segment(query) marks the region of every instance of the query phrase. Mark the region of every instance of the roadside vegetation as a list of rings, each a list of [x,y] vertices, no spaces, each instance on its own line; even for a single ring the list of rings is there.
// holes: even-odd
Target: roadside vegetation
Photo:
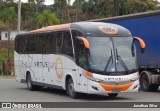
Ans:
[[[93,19],[103,18],[107,17],[124,15],[141,12],[149,11],[153,10],[157,10],[159,9],[158,4],[159,4],[157,0],[75,0],[72,5],[70,0],[53,0],[55,4],[46,6],[44,3],[45,0],[28,0],[28,3],[22,3],[22,8],[21,6],[22,12],[22,25],[21,30],[30,30],[51,25],[66,23],[71,22],[75,22]],[[9,28],[16,29],[18,3],[15,1],[19,1],[17,0],[0,0],[0,29],[4,29],[4,27]]]
[[[13,74],[14,70],[13,64],[14,58],[14,52],[13,54],[14,50],[14,41],[11,41],[10,43],[9,58],[8,60],[8,47],[9,49],[8,45],[8,41],[2,41],[1,39],[0,44],[0,75],[9,75]]]

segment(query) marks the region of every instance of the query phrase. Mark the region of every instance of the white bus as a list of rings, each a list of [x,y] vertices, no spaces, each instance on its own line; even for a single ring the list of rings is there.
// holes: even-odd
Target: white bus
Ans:
[[[139,77],[137,59],[135,41],[138,41],[143,52],[145,45],[143,40],[137,37],[132,37],[131,33],[125,28],[118,25],[108,23],[94,22],[80,22],[74,23],[51,26],[31,31],[27,33],[17,35],[15,39],[14,64],[15,64],[15,79],[22,83],[27,83],[28,89],[31,90],[35,90],[35,89],[43,86],[63,89],[68,93],[70,97],[75,98],[81,93],[93,94],[108,95],[112,97],[116,97],[120,92],[137,92],[139,87]]]

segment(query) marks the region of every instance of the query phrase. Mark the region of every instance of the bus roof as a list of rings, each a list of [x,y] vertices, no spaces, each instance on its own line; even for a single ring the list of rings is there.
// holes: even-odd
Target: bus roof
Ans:
[[[70,24],[60,24],[62,25],[57,25],[45,27],[35,30],[30,31],[31,33],[34,32],[42,32],[49,31],[62,29],[66,28],[70,28]]]
[[[69,28],[77,30],[84,34],[86,37],[86,35],[91,36],[105,35],[116,36],[129,36],[131,35],[130,31],[123,27],[115,24],[110,23],[96,22],[74,22],[76,23],[72,23],[59,25],[50,26],[43,28],[31,31],[29,32],[32,33],[38,33],[51,31],[58,30],[67,29]]]

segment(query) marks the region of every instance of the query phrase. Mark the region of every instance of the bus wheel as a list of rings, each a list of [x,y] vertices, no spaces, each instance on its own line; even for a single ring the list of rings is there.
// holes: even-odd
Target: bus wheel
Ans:
[[[34,86],[32,82],[31,75],[29,73],[26,78],[27,86],[27,88],[31,91],[35,90],[36,88],[35,84]]]
[[[110,97],[114,97],[118,96],[118,93],[108,93],[109,98]]]
[[[150,81],[150,77],[151,75],[149,73],[145,72],[143,72],[141,76],[140,81],[141,89],[144,91],[149,91],[149,88],[151,84]]]
[[[152,76],[150,72],[146,71],[145,71],[141,73],[140,80],[140,85],[142,90],[145,91],[150,91],[151,89],[151,76]]]
[[[75,92],[74,88],[74,84],[72,78],[70,78],[67,83],[67,92],[71,98],[77,98],[78,97],[78,93],[76,92]]]
[[[159,86],[155,84],[153,84],[151,83],[152,79],[152,73],[151,73],[147,71],[143,71],[145,72],[142,72],[140,80],[141,89],[144,91],[149,91],[154,92],[152,91],[157,91]]]

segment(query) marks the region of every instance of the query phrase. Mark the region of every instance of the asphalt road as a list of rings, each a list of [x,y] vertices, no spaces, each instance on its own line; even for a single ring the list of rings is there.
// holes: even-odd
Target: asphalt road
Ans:
[[[160,102],[160,88],[158,92],[148,92],[140,91],[137,93],[121,93],[115,98],[114,99],[107,96],[103,96],[87,95],[83,95],[78,99],[72,99],[66,95],[64,91],[52,89],[44,88],[38,91],[28,91],[26,84],[19,83],[17,82],[13,79],[0,79],[0,102]],[[101,108],[103,109],[93,109],[93,111],[101,110],[102,111],[106,111],[106,108]],[[59,110],[71,111],[75,109],[56,109]],[[123,111],[131,110],[132,109],[134,111],[137,109],[130,108],[128,109],[123,109]],[[146,111],[150,111],[152,109],[147,109],[143,108],[142,110]],[[90,108],[88,109],[83,109],[83,111],[86,111],[91,110]],[[153,110],[156,111],[160,111],[160,109],[157,108]],[[36,110],[37,109],[33,109],[33,111],[41,111],[40,109]],[[118,107],[117,109],[114,109],[113,111],[117,111],[115,110],[119,111]],[[43,111],[49,110],[50,111],[52,109],[47,109]],[[4,109],[7,111],[9,111],[9,109]],[[81,109],[76,109],[77,110],[81,111]],[[108,111],[111,111],[113,110],[111,109]],[[138,111],[141,111],[139,108]],[[15,111],[19,111],[18,109]],[[26,111],[28,111],[27,108]],[[1,111],[1,108],[0,110]]]

